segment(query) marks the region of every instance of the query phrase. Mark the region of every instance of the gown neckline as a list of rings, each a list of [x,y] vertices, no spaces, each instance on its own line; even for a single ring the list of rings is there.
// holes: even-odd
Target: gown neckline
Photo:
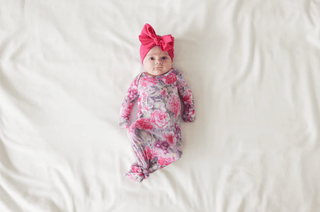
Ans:
[[[168,76],[173,70],[173,69],[172,67],[169,71],[161,75],[157,76],[153,76],[149,75],[145,72],[142,73],[147,76],[147,77],[159,79],[160,78]]]

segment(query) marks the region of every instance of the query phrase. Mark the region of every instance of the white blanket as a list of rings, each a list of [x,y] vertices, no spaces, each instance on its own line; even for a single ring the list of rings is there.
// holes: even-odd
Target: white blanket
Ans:
[[[150,1],[144,0],[56,0],[52,1],[30,0],[0,0],[0,212],[151,212],[177,211],[187,212],[320,212],[320,83],[320,0],[248,0],[205,1],[179,0]],[[159,35],[172,34],[175,38],[175,52],[174,65],[183,75],[194,95],[196,107],[196,121],[192,123],[181,123],[184,146],[184,154],[180,160],[154,173],[145,181],[138,183],[123,177],[135,159],[125,130],[118,127],[119,113],[122,100],[133,78],[142,71],[139,52],[140,43],[138,37],[145,23],[151,24]]]

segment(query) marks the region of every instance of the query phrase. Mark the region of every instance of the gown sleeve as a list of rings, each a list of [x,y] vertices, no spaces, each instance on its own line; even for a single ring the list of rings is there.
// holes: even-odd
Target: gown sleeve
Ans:
[[[138,80],[140,75],[138,75],[132,82],[128,90],[126,95],[123,100],[120,111],[120,115],[119,126],[122,128],[129,128],[130,124],[130,119],[131,111],[135,101],[139,95],[138,88]]]
[[[182,117],[183,121],[188,122],[194,122],[195,120],[195,109],[194,98],[191,90],[188,86],[182,75],[179,71],[175,70],[177,78],[178,84],[178,88],[179,94],[181,97],[182,101],[184,105],[184,110],[182,113]]]

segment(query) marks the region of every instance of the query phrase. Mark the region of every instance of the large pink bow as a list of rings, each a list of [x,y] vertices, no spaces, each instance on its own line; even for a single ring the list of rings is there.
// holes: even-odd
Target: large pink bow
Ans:
[[[141,35],[139,35],[139,39],[142,45],[149,49],[156,45],[160,47],[162,51],[168,51],[174,48],[174,38],[170,35],[172,34],[161,36],[157,35],[151,25],[147,24],[146,23],[141,33]]]

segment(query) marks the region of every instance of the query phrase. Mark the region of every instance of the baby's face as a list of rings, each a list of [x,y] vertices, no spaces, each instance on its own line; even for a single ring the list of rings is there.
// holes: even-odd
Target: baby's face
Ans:
[[[158,76],[164,74],[170,70],[172,66],[173,63],[167,51],[163,52],[160,48],[159,46],[155,46],[149,51],[143,61],[143,64],[144,68],[149,75],[154,76]]]

